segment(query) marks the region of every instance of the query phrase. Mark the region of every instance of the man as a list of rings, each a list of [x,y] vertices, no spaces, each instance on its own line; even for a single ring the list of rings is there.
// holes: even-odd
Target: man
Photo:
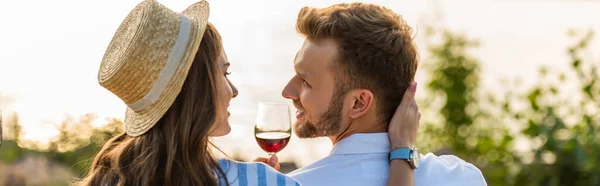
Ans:
[[[294,66],[297,73],[283,90],[282,95],[286,98],[291,99],[298,110],[294,131],[301,138],[329,137],[334,145],[330,155],[323,159],[289,174],[303,185],[311,186],[326,185],[385,185],[388,177],[389,152],[398,148],[409,148],[415,144],[406,144],[395,147],[390,145],[387,132],[389,122],[402,97],[398,92],[406,91],[413,80],[417,67],[417,51],[412,41],[411,28],[395,13],[387,8],[369,4],[354,3],[350,4],[338,4],[322,9],[304,7],[300,12],[296,23],[297,31],[307,38],[295,57]],[[474,166],[454,156],[438,156],[428,154],[421,157],[420,165],[411,164],[414,169],[415,185],[487,185],[480,171]]]

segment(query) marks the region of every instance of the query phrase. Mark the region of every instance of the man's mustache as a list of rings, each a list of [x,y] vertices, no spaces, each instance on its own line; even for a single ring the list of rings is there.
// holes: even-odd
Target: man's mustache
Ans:
[[[294,100],[293,103],[296,108],[300,110],[304,110],[304,109],[300,101],[296,100]]]

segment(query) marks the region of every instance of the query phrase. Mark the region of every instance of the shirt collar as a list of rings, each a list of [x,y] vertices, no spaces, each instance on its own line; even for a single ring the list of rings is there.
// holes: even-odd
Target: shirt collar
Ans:
[[[390,153],[390,145],[388,133],[358,133],[347,137],[338,142],[333,148],[330,155],[339,154],[367,154],[386,153]]]

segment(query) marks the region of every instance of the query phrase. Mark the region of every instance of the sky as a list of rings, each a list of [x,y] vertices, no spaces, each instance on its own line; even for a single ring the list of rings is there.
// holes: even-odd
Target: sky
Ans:
[[[109,117],[123,118],[125,108],[124,103],[97,83],[97,71],[107,46],[120,23],[139,0],[114,0],[92,1],[68,0],[0,0],[0,107],[5,117],[13,112],[18,112],[25,131],[24,138],[44,142],[57,134],[54,124],[59,123],[66,115],[79,116],[86,113],[97,113],[100,118]],[[540,65],[550,66],[553,71],[568,68],[566,48],[572,41],[566,33],[570,29],[600,31],[600,1],[534,0],[458,0],[436,1],[365,0],[360,2],[376,3],[390,8],[401,15],[416,31],[416,42],[423,59],[427,56],[424,29],[428,24],[464,33],[470,38],[480,40],[481,46],[470,53],[482,60],[484,88],[494,91],[502,91],[503,87],[498,83],[501,78],[522,78],[525,85],[533,83]],[[281,90],[294,73],[293,58],[303,41],[303,37],[296,33],[294,25],[298,11],[304,6],[319,7],[350,1],[318,0],[281,1],[271,0],[235,1],[231,0],[209,0],[211,9],[210,21],[216,26],[223,38],[225,49],[231,62],[232,80],[240,92],[239,96],[232,100],[230,109],[233,131],[228,136],[214,140],[229,154],[241,153],[248,157],[267,156],[255,143],[252,134],[257,101],[283,101]],[[280,153],[283,160],[292,160],[304,165],[327,155],[332,144],[327,139],[300,140],[293,138],[288,148]],[[176,11],[182,11],[195,0],[159,0],[159,2]],[[423,69],[417,72],[416,82],[424,84],[428,78]],[[243,141],[247,145],[227,146],[230,141]],[[591,58],[600,59],[596,49]],[[594,40],[593,47],[598,49],[600,42]],[[416,94],[420,100],[428,99],[422,94]],[[575,85],[564,85],[566,89]],[[104,123],[101,118],[96,124]]]

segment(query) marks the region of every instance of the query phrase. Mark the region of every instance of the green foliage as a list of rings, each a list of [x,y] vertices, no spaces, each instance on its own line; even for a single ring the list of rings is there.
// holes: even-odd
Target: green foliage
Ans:
[[[598,78],[597,69],[600,63],[583,59],[582,54],[588,49],[589,43],[593,37],[593,32],[586,32],[579,41],[567,50],[571,60],[570,71],[573,76],[569,82],[575,83],[578,88],[574,90],[569,90],[562,87],[568,76],[563,72],[549,72],[547,67],[540,71],[540,80],[524,94],[513,95],[512,102],[527,102],[525,106],[518,109],[509,109],[508,114],[513,116],[519,113],[521,117],[512,119],[524,127],[522,134],[538,144],[533,144],[531,151],[534,157],[532,162],[525,165],[518,175],[517,184],[522,185],[546,185],[550,186],[567,185],[600,185],[600,135],[596,135],[600,132],[600,83]],[[535,170],[544,170],[543,172]]]
[[[11,128],[11,138],[3,142],[2,148],[0,148],[0,161],[7,163],[14,163],[26,157],[39,156],[45,157],[52,161],[63,165],[69,168],[70,172],[77,176],[82,176],[86,174],[92,162],[91,161],[94,156],[100,149],[105,142],[117,135],[123,133],[121,121],[113,118],[107,119],[107,123],[99,128],[92,127],[92,123],[97,117],[93,114],[87,114],[75,121],[73,118],[68,118],[56,127],[60,131],[57,137],[50,141],[49,147],[43,149],[38,147],[28,148],[23,147],[20,140],[15,136],[20,136],[21,130],[19,122],[16,118],[8,122],[7,128]]]
[[[444,127],[445,132],[454,136],[461,136],[461,138],[448,138],[442,140],[450,143],[453,150],[458,151],[464,151],[466,146],[464,138],[469,134],[465,132],[459,132],[459,129],[463,130],[472,125],[475,116],[467,111],[468,107],[476,107],[475,103],[477,98],[474,91],[479,83],[479,70],[480,72],[479,62],[466,54],[467,47],[477,46],[477,42],[469,41],[463,36],[457,35],[453,35],[449,32],[443,32],[443,43],[430,49],[432,54],[429,63],[436,64],[429,67],[431,78],[426,87],[437,97],[445,102],[439,110],[441,115],[445,120],[446,125]]]
[[[476,42],[470,41],[463,36],[444,31],[441,43],[430,48],[431,58],[425,63],[431,76],[427,87],[433,94],[435,104],[428,105],[424,110],[438,112],[442,119],[425,121],[425,135],[432,140],[425,147],[432,149],[442,149],[475,164],[481,169],[489,185],[600,185],[600,134],[600,103],[600,82],[598,78],[598,62],[581,57],[588,47],[593,35],[591,31],[586,34],[575,44],[567,50],[571,60],[569,72],[552,71],[547,68],[541,68],[539,72],[539,81],[522,93],[515,92],[517,87],[507,88],[505,93],[488,93],[487,99],[482,99],[485,94],[479,91],[479,62],[467,53],[468,48],[476,46]],[[578,90],[567,90],[566,81],[579,84]],[[532,147],[524,151],[515,147],[524,145]],[[524,138],[520,143],[514,138]],[[568,74],[575,74],[571,78]]]
[[[52,160],[63,163],[70,166],[72,172],[82,176],[86,174],[92,162],[94,155],[99,151],[106,141],[115,136],[124,132],[122,128],[123,124],[120,120],[112,118],[107,120],[107,124],[100,128],[96,128],[92,127],[91,122],[95,119],[95,115],[86,115],[73,125],[69,125],[64,122],[61,125],[61,129],[56,141],[52,142],[48,151],[44,152],[46,157],[48,157]],[[90,131],[90,135],[80,135],[84,131]]]
[[[429,48],[430,57],[425,63],[425,69],[429,72],[430,78],[427,84],[427,88],[432,94],[430,102],[438,103],[424,108],[425,112],[431,111],[442,117],[440,120],[434,120],[424,119],[425,125],[424,135],[429,142],[424,147],[431,150],[442,149],[435,154],[453,154],[477,165],[483,170],[488,182],[504,182],[511,179],[510,174],[511,167],[516,167],[514,162],[519,161],[518,157],[513,156],[511,151],[514,139],[505,127],[498,125],[490,125],[495,119],[481,102],[479,90],[480,72],[479,60],[469,55],[468,50],[478,46],[478,42],[470,40],[465,36],[445,31],[441,34],[441,43]]]

